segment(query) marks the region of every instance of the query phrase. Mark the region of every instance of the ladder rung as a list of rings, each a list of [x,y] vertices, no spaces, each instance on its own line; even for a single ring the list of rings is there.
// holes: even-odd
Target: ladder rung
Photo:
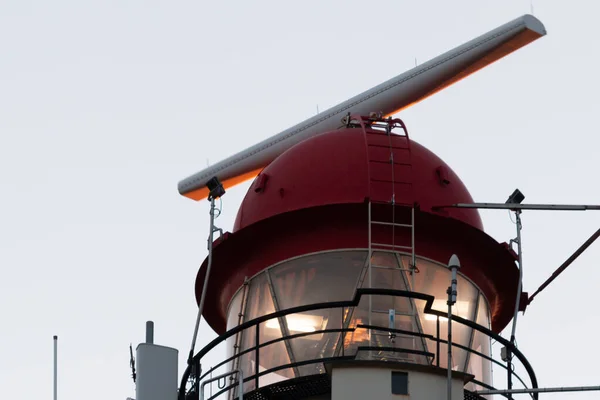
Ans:
[[[412,225],[410,224],[405,224],[393,223],[378,221],[371,221],[371,224],[377,225],[394,226],[401,227],[412,228]]]
[[[378,243],[371,243],[372,246],[379,246],[391,248],[405,249],[412,250],[412,247],[410,246],[406,246],[394,245]]]

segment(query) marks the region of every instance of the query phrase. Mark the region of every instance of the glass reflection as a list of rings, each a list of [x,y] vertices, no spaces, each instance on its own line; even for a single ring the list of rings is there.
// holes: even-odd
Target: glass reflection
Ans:
[[[244,288],[243,290],[238,291],[230,303],[228,311],[227,330],[228,331],[238,325],[241,321],[244,292]],[[229,337],[226,342],[227,354],[227,358],[233,356],[236,348],[239,347],[242,333],[237,333],[239,334]],[[233,360],[230,365],[231,369],[237,369],[238,360]]]
[[[357,307],[331,309],[292,314],[279,319],[273,319],[260,324],[259,333],[261,343],[285,337],[289,339],[273,343],[260,349],[258,371],[264,371],[286,364],[344,355],[354,355],[360,359],[372,359],[447,366],[447,346],[442,343],[438,354],[436,341],[408,334],[412,332],[437,336],[438,320],[436,316],[424,313],[425,301],[404,297],[374,296],[363,296]],[[446,267],[424,259],[417,259],[418,273],[408,269],[410,257],[387,252],[374,252],[371,259],[371,270],[368,274],[367,251],[340,251],[315,254],[294,259],[275,266],[251,279],[245,301],[241,290],[234,297],[229,308],[227,328],[231,328],[238,324],[240,309],[244,315],[243,320],[248,321],[262,315],[302,305],[336,301],[344,301],[353,299],[357,287],[368,287],[425,293],[434,296],[433,309],[447,313],[447,288],[450,283],[450,272]],[[486,300],[469,280],[459,275],[457,303],[452,309],[453,314],[489,327],[490,323],[489,311]],[[491,366],[489,361],[474,355],[468,356],[468,351],[453,347],[453,369],[473,374],[479,380],[491,384]],[[484,354],[490,354],[489,338],[482,334],[474,334],[470,328],[456,322],[453,326],[453,342],[472,348]],[[260,386],[295,377],[324,373],[323,363],[314,363],[273,372],[260,378]],[[257,343],[255,329],[248,329],[239,337],[228,341],[227,345],[231,352],[235,343],[240,343],[241,351],[251,348]],[[246,377],[256,373],[255,353],[252,351],[240,357],[240,364]],[[439,318],[440,339],[446,340],[448,327],[446,318]],[[393,329],[400,332],[369,330],[368,325]],[[321,331],[348,327],[354,330],[346,333]],[[406,352],[402,349],[433,353],[434,357]],[[245,391],[254,390],[254,380],[245,384]],[[387,348],[383,350],[363,349],[367,347]]]
[[[492,381],[492,365],[491,361],[471,352],[468,362],[467,372],[475,376],[477,380],[487,383]],[[471,348],[475,351],[489,356],[491,353],[491,339],[487,336],[479,331],[475,331]],[[479,304],[476,323],[479,325],[489,329],[491,328],[490,320],[491,321],[488,307],[484,297],[480,295],[479,300]],[[475,385],[471,382],[466,388],[469,390],[474,390],[483,389],[479,385]]]

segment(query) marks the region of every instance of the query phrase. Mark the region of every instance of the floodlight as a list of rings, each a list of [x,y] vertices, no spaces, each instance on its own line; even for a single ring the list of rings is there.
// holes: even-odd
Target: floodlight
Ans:
[[[505,203],[506,204],[521,204],[525,197],[519,189],[515,189],[515,190],[509,197]]]
[[[225,194],[225,190],[223,186],[217,177],[216,176],[212,178],[207,182],[207,186],[209,190],[209,194],[208,198],[209,200],[216,199],[223,196]]]

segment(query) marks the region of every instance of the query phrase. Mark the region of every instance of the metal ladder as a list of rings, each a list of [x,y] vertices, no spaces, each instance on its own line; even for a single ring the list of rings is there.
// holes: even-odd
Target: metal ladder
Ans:
[[[391,222],[387,221],[372,220],[372,201],[368,202],[368,259],[359,279],[359,287],[364,287],[364,281],[368,279],[368,287],[373,288],[372,275],[373,268],[385,268],[385,266],[373,265],[373,252],[379,250],[395,253],[396,262],[405,287],[409,290],[414,290],[414,274],[419,272],[416,265],[415,240],[415,206],[411,206],[411,218],[410,223],[401,223],[396,221],[396,198],[394,149],[392,143],[392,128],[399,126],[404,130],[405,136],[408,141],[408,134],[404,125],[401,121],[388,119],[383,121],[379,115],[370,126],[377,125],[379,131],[384,130],[388,138],[389,162],[391,170],[391,197],[388,202],[376,202],[382,207],[391,207]],[[413,331],[423,332],[414,300],[410,298],[410,311],[403,313],[393,310],[395,324],[395,315],[401,315],[410,316]],[[391,227],[391,243],[379,243],[373,241],[372,229],[376,226],[382,226]],[[410,245],[400,245],[395,243],[396,229],[410,229]],[[403,268],[401,260],[397,253],[410,253],[411,259],[408,268]],[[428,349],[424,339],[413,336],[405,336],[413,341],[413,348],[417,348],[417,340],[420,340],[424,350]],[[372,325],[372,316],[374,312],[371,297],[369,297],[369,325]],[[361,125],[366,132],[367,127],[361,118]],[[411,277],[410,284],[406,278],[408,273]],[[395,336],[390,335],[390,339],[393,343]],[[371,343],[371,331],[368,337]],[[391,313],[392,309],[387,311]]]
[[[368,288],[373,288],[372,273],[373,269],[384,268],[389,270],[389,267],[373,263],[374,253],[379,250],[385,252],[393,252],[396,260],[397,268],[391,269],[395,272],[398,271],[402,280],[402,284],[408,290],[414,290],[414,275],[419,272],[416,264],[415,241],[415,211],[414,206],[411,210],[411,223],[401,223],[395,222],[395,213],[393,213],[393,222],[389,222],[372,220],[371,215],[371,201],[368,205],[369,233],[369,238],[368,259],[361,275],[360,287],[364,287],[366,279]],[[397,311],[393,305],[395,316],[409,316],[412,323],[411,331],[423,333],[423,329],[421,325],[416,305],[414,299],[408,299],[409,303],[409,311]],[[392,244],[372,242],[372,227],[379,226],[392,226]],[[411,235],[410,246],[406,245],[399,245],[395,244],[395,228],[402,229],[410,229]],[[419,340],[423,350],[427,350],[427,346],[425,340],[420,337],[405,335],[389,335],[392,344],[396,338],[410,339],[412,342],[412,348],[417,349]],[[372,314],[383,313],[387,314],[391,310],[374,310],[372,304],[372,300],[369,296],[369,325],[372,325]],[[400,254],[410,255],[409,265],[405,266]],[[392,208],[396,205],[391,203]]]

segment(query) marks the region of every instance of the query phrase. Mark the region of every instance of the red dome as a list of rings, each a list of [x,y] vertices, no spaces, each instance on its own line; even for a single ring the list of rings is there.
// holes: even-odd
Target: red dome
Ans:
[[[299,143],[280,156],[261,172],[248,192],[239,210],[234,227],[234,232],[257,222],[282,213],[318,206],[338,204],[362,203],[367,199],[376,202],[390,202],[392,197],[392,181],[394,185],[395,203],[412,207],[415,203],[421,211],[430,212],[459,220],[483,231],[481,219],[476,209],[451,209],[435,212],[431,207],[456,203],[473,203],[472,198],[465,186],[455,173],[438,157],[426,148],[404,136],[394,135],[388,136],[384,133],[367,132],[359,128],[350,128],[325,133]],[[394,154],[394,177],[390,166],[390,146]]]
[[[477,209],[451,208],[433,211],[435,206],[474,202],[468,191],[455,173],[437,156],[405,135],[388,135],[363,124],[362,128],[348,128],[321,134],[298,144],[279,156],[256,177],[241,205],[232,234],[227,234],[214,243],[213,264],[204,314],[210,325],[218,332],[225,332],[227,308],[234,294],[248,278],[277,263],[307,254],[338,249],[367,249],[372,244],[410,242],[410,232],[406,230],[388,230],[381,225],[367,230],[368,220],[394,222],[409,221],[414,205],[414,247],[418,256],[445,264],[452,254],[458,254],[461,260],[461,273],[470,279],[485,293],[490,305],[493,329],[498,332],[506,326],[513,315],[518,276],[513,253],[484,233]],[[196,300],[200,300],[207,264],[205,260],[196,278]]]

